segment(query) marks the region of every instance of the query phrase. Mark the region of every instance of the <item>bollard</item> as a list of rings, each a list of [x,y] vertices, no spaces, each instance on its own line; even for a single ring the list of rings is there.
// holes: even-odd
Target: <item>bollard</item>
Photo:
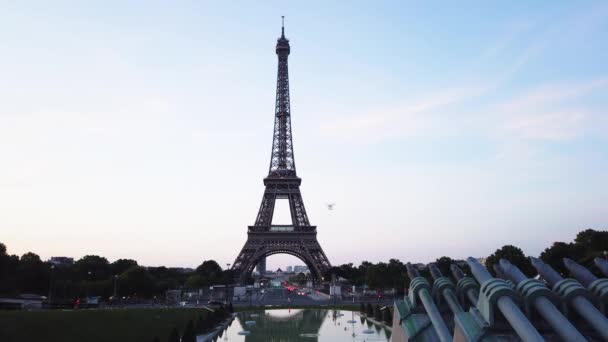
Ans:
[[[597,277],[584,267],[580,265],[572,260],[568,258],[563,258],[563,262],[566,267],[574,277],[576,279],[584,286],[587,287],[593,282],[598,279]]]
[[[608,260],[604,259],[605,258],[596,257],[594,260],[595,265],[597,266],[604,275],[608,277]]]
[[[545,341],[542,337],[519,308],[514,301],[515,293],[506,281],[493,278],[487,270],[476,259],[469,257],[467,261],[473,275],[481,285],[481,290],[477,307],[482,313],[484,317],[491,325],[494,324],[494,306],[497,306],[500,311],[522,340],[527,341]]]
[[[568,258],[563,259],[565,265],[578,281],[582,283],[589,291],[599,299],[600,310],[604,313],[608,313],[608,279],[603,278],[599,278],[592,274],[588,269]]]
[[[505,280],[514,290],[516,284],[507,277],[504,273],[500,265],[499,264],[495,264],[492,266],[497,276],[497,278]]]
[[[601,335],[603,339],[608,340],[608,321],[596,307],[591,302],[589,292],[576,280],[569,278],[564,279],[552,268],[538,258],[530,257],[531,262],[539,274],[553,289],[560,296]]]
[[[522,296],[526,303],[527,310],[530,314],[532,305],[537,311],[549,324],[558,334],[564,341],[587,341],[578,331],[554,305],[559,304],[559,299],[545,284],[538,280],[528,278],[521,272],[517,266],[513,265],[506,259],[501,259],[496,267],[500,269],[503,274],[516,284],[516,289]]]
[[[438,309],[435,304],[429,291],[430,287],[427,280],[419,275],[418,271],[410,263],[406,263],[406,267],[408,275],[411,280],[410,285],[410,294],[411,302],[415,303],[416,296],[418,296],[428,316],[432,323],[433,327],[439,338],[443,342],[452,341],[452,337]]]
[[[472,306],[476,306],[479,294],[479,287],[475,281],[471,277],[466,277],[460,268],[456,264],[452,264],[450,267],[452,274],[457,281],[457,293],[459,295],[461,302],[465,303],[465,295],[470,302]]]
[[[452,282],[447,278],[443,276],[441,272],[435,264],[430,264],[429,267],[432,276],[434,280],[433,285],[433,289],[435,293],[441,294],[453,313],[456,314],[464,311],[460,305],[458,301],[457,297],[454,291],[454,286]]]
[[[502,269],[499,264],[494,264],[492,267],[496,274],[496,278],[499,278],[505,280],[509,280],[509,279],[504,273]]]

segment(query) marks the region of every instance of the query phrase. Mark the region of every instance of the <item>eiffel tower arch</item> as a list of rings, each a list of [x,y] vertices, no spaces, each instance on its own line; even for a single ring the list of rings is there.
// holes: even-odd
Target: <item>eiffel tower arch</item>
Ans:
[[[289,87],[288,66],[288,56],[290,52],[289,40],[285,38],[283,25],[281,37],[277,40],[276,51],[278,58],[278,67],[273,140],[269,170],[268,176],[264,180],[265,189],[256,220],[253,226],[248,226],[248,239],[232,266],[232,270],[238,274],[239,282],[243,282],[257,265],[264,270],[266,257],[276,254],[289,254],[302,260],[309,268],[314,278],[321,280],[323,274],[331,265],[317,239],[316,226],[311,226],[305,209],[300,190],[301,180],[297,175],[296,171],[292,140]],[[288,225],[272,225],[275,205],[277,199],[288,199],[292,223]]]

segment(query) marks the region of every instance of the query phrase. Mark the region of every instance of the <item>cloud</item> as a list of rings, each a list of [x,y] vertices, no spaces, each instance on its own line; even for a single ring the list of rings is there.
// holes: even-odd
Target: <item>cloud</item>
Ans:
[[[551,140],[566,140],[575,138],[587,132],[591,127],[599,122],[595,120],[595,112],[581,101],[599,91],[605,91],[608,86],[608,78],[601,78],[588,81],[576,83],[547,84],[532,89],[508,101],[495,106],[497,115],[504,120],[501,129],[506,136],[528,139]]]
[[[472,99],[480,96],[489,90],[490,85],[466,86],[447,88],[425,95],[419,100],[392,108],[372,111],[349,117],[342,117],[321,123],[320,130],[322,135],[336,137],[341,140],[352,141],[363,143],[374,143],[387,138],[424,135],[430,130],[436,128],[437,118],[433,113],[440,109]]]

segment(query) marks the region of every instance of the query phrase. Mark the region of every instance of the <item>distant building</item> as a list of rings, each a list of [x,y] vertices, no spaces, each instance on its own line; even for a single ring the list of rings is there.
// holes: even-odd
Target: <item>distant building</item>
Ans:
[[[293,267],[291,266],[287,266],[286,268],[286,272],[288,273],[292,273],[293,271]]]
[[[308,273],[309,271],[309,270],[308,266],[302,266],[298,265],[293,267],[293,272],[296,273]]]
[[[74,259],[69,257],[63,257],[59,256],[61,257],[51,257],[49,261],[49,262],[58,267],[62,267],[71,266],[74,264]]]

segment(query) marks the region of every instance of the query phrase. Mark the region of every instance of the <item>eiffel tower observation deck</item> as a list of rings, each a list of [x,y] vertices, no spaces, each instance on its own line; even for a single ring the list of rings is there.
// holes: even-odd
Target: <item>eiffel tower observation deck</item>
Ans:
[[[289,87],[288,58],[290,51],[290,42],[285,36],[285,29],[283,24],[280,38],[278,38],[275,51],[278,57],[278,66],[273,138],[268,176],[264,180],[265,189],[259,210],[254,225],[248,227],[248,240],[233,265],[233,270],[240,274],[242,280],[252,272],[254,267],[259,264],[259,271],[263,272],[265,268],[265,258],[270,255],[277,254],[289,254],[300,258],[310,269],[314,277],[320,280],[324,271],[331,267],[330,263],[318,242],[316,236],[316,226],[311,226],[305,209],[300,190],[301,180],[297,175],[293,147],[291,124],[290,91]],[[272,225],[276,199],[287,199],[289,203],[291,224],[285,225]]]

